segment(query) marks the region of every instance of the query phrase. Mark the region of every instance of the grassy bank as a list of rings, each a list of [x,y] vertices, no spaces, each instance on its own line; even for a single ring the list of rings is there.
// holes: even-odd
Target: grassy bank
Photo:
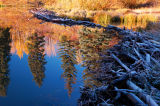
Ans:
[[[3,2],[1,3],[5,4],[12,5],[17,5],[19,6],[29,4],[29,6],[36,7],[40,7],[56,12],[58,16],[68,17],[73,19],[76,20],[88,20],[93,22],[97,24],[102,24],[100,25],[106,26],[109,24],[113,24],[111,25],[117,24],[116,26],[122,27],[124,26],[130,29],[134,29],[136,27],[141,27],[145,28],[147,24],[149,21],[153,22],[157,22],[160,15],[160,1],[158,0],[19,0],[15,2],[14,0],[2,0]]]
[[[44,8],[53,11],[57,13],[57,15],[71,18],[77,20],[89,20],[101,25],[106,26],[106,25],[115,23],[118,24],[119,27],[121,27],[125,26],[130,29],[136,27],[141,27],[145,28],[147,24],[149,21],[153,22],[157,22],[158,20],[158,18],[156,17],[160,16],[160,1],[156,0],[52,0],[49,2],[44,3]]]

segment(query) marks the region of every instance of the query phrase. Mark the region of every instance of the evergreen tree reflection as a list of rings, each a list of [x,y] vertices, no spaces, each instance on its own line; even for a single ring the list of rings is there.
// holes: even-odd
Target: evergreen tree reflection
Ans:
[[[99,79],[103,77],[103,72],[105,72],[105,58],[103,56],[105,55],[104,52],[109,47],[109,43],[111,40],[112,39],[111,34],[107,33],[103,33],[105,32],[102,30],[95,30],[87,28],[83,28],[81,32],[80,33],[79,41],[80,45],[79,44],[82,57],[82,62],[83,60],[82,66],[85,67],[83,78],[84,80],[84,85],[87,87],[91,88],[96,86],[100,86],[102,83]]]
[[[68,95],[70,96],[72,92],[73,88],[72,87],[74,83],[75,85],[76,75],[77,71],[75,67],[75,63],[76,65],[77,63],[75,55],[75,47],[74,49],[75,42],[73,41],[67,40],[67,37],[66,36],[62,36],[62,38],[59,44],[60,48],[59,49],[60,58],[62,59],[61,62],[62,60],[62,64],[61,66],[64,71],[62,75],[63,79],[64,78],[66,82],[66,88],[68,91]]]
[[[10,37],[9,28],[4,29],[0,28],[0,96],[6,96],[7,90],[6,90],[8,86],[10,80],[9,75],[8,63],[10,60],[10,47],[11,49],[10,44],[11,40]]]
[[[44,36],[40,36],[40,37],[36,34],[34,34],[34,35],[28,38],[28,43],[27,45],[29,50],[28,63],[31,71],[34,77],[35,82],[36,82],[39,87],[42,85],[43,81],[43,80],[45,77],[45,67],[44,65],[46,64],[44,50],[45,41],[44,40]]]

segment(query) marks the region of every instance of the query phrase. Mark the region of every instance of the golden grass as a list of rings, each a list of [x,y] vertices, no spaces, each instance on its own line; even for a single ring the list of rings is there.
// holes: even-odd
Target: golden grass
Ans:
[[[121,5],[126,8],[136,8],[145,7],[154,6],[158,0],[120,0]]]
[[[94,22],[103,26],[105,26],[109,24],[110,24],[110,23],[112,16],[108,14],[101,12],[99,13],[97,13],[93,18]]]
[[[146,27],[148,22],[157,22],[158,21],[158,17],[155,16],[150,14],[142,14],[138,15],[132,14],[128,14],[124,16],[123,19],[122,23],[120,23],[130,29],[135,27],[139,27],[144,28]]]
[[[17,4],[18,5],[23,5],[28,3],[32,4],[36,4],[41,5],[39,4],[43,5],[42,4],[47,8],[65,9],[71,9],[75,8],[91,10],[104,10],[112,8],[136,8],[147,7],[160,6],[160,0],[0,0],[3,4],[8,4],[13,5]]]
[[[138,8],[147,7],[160,6],[160,1],[158,0],[49,0],[51,1],[47,0],[43,0],[44,4],[45,2],[45,7],[49,8],[66,9],[70,9],[77,8],[87,10],[85,9],[90,10],[106,10],[112,8]]]
[[[117,0],[78,0],[80,5],[80,8],[84,9],[93,10],[103,10],[107,9],[112,8],[114,7],[116,2],[115,1]]]

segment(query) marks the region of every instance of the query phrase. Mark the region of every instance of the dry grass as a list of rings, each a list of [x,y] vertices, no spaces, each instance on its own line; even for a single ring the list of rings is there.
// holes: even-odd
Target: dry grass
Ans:
[[[80,5],[80,8],[91,10],[103,10],[107,9],[112,8],[116,5],[116,0],[78,0]]]
[[[45,5],[45,7],[64,9],[71,9],[75,8],[91,10],[104,10],[112,8],[136,8],[147,7],[158,6],[158,4],[160,8],[160,0],[0,0],[0,2],[4,3],[7,4],[5,3],[12,5],[18,4],[19,5],[23,5],[28,3],[32,4],[36,4],[36,3]]]
[[[120,0],[121,5],[125,8],[137,8],[146,7],[155,6],[155,3],[156,5],[158,0]]]
[[[109,24],[110,24],[110,23],[112,16],[109,14],[105,14],[107,13],[99,12],[101,13],[97,13],[94,17],[93,19],[95,23],[99,24],[103,26],[105,26]]]
[[[160,6],[160,0],[42,0],[46,5],[46,7],[62,9],[71,9],[75,8],[91,10],[106,10],[112,8],[129,8],[133,9],[134,8],[151,7],[156,6]]]

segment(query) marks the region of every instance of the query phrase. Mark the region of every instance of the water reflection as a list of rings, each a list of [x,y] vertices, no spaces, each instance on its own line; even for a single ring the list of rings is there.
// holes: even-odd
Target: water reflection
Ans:
[[[62,76],[65,80],[66,84],[65,83],[65,87],[68,91],[68,94],[70,97],[73,90],[73,86],[76,82],[77,76],[78,71],[75,66],[81,63],[84,68],[85,66],[85,70],[83,70],[84,74],[83,75],[84,85],[88,87],[93,87],[101,85],[101,81],[99,81],[100,76],[102,79],[103,75],[102,73],[104,70],[105,62],[103,58],[103,53],[106,49],[111,47],[117,43],[119,39],[115,36],[113,36],[115,32],[109,33],[103,33],[106,31],[102,29],[96,29],[84,27],[83,26],[79,32],[79,37],[64,35],[59,36],[58,48],[58,53],[61,59],[62,64],[61,66],[63,70]],[[4,96],[6,92],[7,85],[9,84],[8,71],[8,65],[10,49],[10,42],[14,48],[13,44],[16,44],[15,41],[21,42],[19,45],[23,44],[24,45],[19,47],[26,47],[22,49],[26,51],[24,52],[23,50],[22,55],[24,53],[28,54],[28,64],[32,73],[34,80],[39,87],[41,87],[43,83],[43,81],[45,77],[45,65],[47,61],[45,59],[45,44],[49,41],[48,38],[39,33],[35,33],[29,36],[25,37],[19,35],[20,38],[16,37],[10,37],[10,32],[9,34],[10,29],[6,29],[1,31],[1,38],[2,54],[1,63],[5,62],[6,63],[1,65],[1,66],[4,70],[0,81],[4,81],[1,85],[3,91],[3,95],[2,93],[0,94]],[[55,45],[55,39],[52,39],[54,40],[50,42],[54,42],[53,45]],[[10,38],[13,38],[12,43]],[[78,30],[73,30],[76,31]],[[18,48],[17,51],[19,50]]]
[[[86,87],[90,87],[91,88],[96,86],[100,86],[101,85],[101,81],[97,80],[104,77],[103,74],[104,71],[105,73],[105,64],[106,62],[104,60],[104,52],[106,49],[111,47],[117,43],[118,43],[118,37],[113,37],[114,34],[112,33],[103,33],[106,31],[101,30],[101,31],[93,29],[85,28],[81,31],[81,32],[79,40],[79,44],[82,57],[82,62],[83,60],[82,66],[85,67],[83,78],[84,78],[84,83]]]
[[[124,26],[129,29],[133,29],[136,30],[136,28],[146,28],[148,22],[155,22],[159,21],[158,16],[151,14],[135,14],[131,13],[122,15],[112,15],[109,13],[102,12],[100,13],[95,14],[95,16],[93,18],[94,22],[98,24],[100,24],[104,26],[106,26],[110,24],[112,24],[120,27],[124,27]]]
[[[27,46],[29,50],[28,63],[33,76],[34,76],[34,79],[36,83],[40,88],[41,84],[42,86],[43,80],[45,77],[45,66],[44,66],[46,63],[44,51],[44,44],[45,46],[44,36],[39,36],[35,33],[33,36],[29,37],[27,42]]]
[[[62,63],[61,67],[63,70],[62,76],[65,80],[65,87],[68,91],[69,97],[73,91],[73,87],[76,83],[78,74],[79,69],[78,71],[75,66],[80,64],[84,67],[83,74],[84,85],[88,87],[93,87],[101,85],[103,83],[98,79],[105,77],[103,72],[108,68],[104,67],[109,65],[104,64],[109,60],[105,60],[104,55],[106,49],[111,47],[118,42],[118,37],[112,35],[116,35],[116,32],[105,33],[105,30],[99,29],[88,28],[81,26],[75,26],[71,27],[58,25],[50,23],[44,23],[40,25],[41,21],[31,17],[33,16],[29,13],[27,8],[15,9],[6,7],[0,10],[0,27],[2,27],[0,30],[0,96],[6,96],[6,90],[9,83],[9,74],[8,63],[10,59],[10,53],[18,55],[20,59],[23,59],[23,55],[26,54],[28,55],[28,64],[31,72],[37,85],[41,87],[45,78],[45,71],[46,73],[45,66],[48,62],[47,60],[49,56],[56,56],[56,50],[58,47],[58,54],[60,57]],[[128,28],[132,28],[141,26],[145,27],[148,21],[156,22],[157,18],[153,16],[148,16],[142,15],[137,16],[129,14],[123,17],[117,16],[113,18],[108,15],[100,14],[94,17],[96,22],[105,26],[113,22],[117,22],[119,26],[127,26]],[[10,29],[6,28],[10,26]]]
[[[7,88],[8,86],[10,81],[9,74],[8,62],[10,61],[10,47],[11,49],[10,44],[11,40],[10,37],[9,28],[4,29],[0,28],[0,96],[6,96],[7,94]]]
[[[62,65],[61,66],[64,71],[62,75],[62,76],[65,80],[66,81],[66,85],[65,86],[68,91],[68,95],[70,96],[72,92],[73,88],[72,90],[73,83],[74,84],[76,83],[76,79],[77,69],[76,70],[75,66],[77,63],[75,55],[76,52],[74,47],[75,45],[75,41],[73,41],[67,40],[66,36],[62,36],[64,37],[63,40],[62,39],[60,43],[59,41],[59,47],[60,45],[59,52],[62,63]]]

